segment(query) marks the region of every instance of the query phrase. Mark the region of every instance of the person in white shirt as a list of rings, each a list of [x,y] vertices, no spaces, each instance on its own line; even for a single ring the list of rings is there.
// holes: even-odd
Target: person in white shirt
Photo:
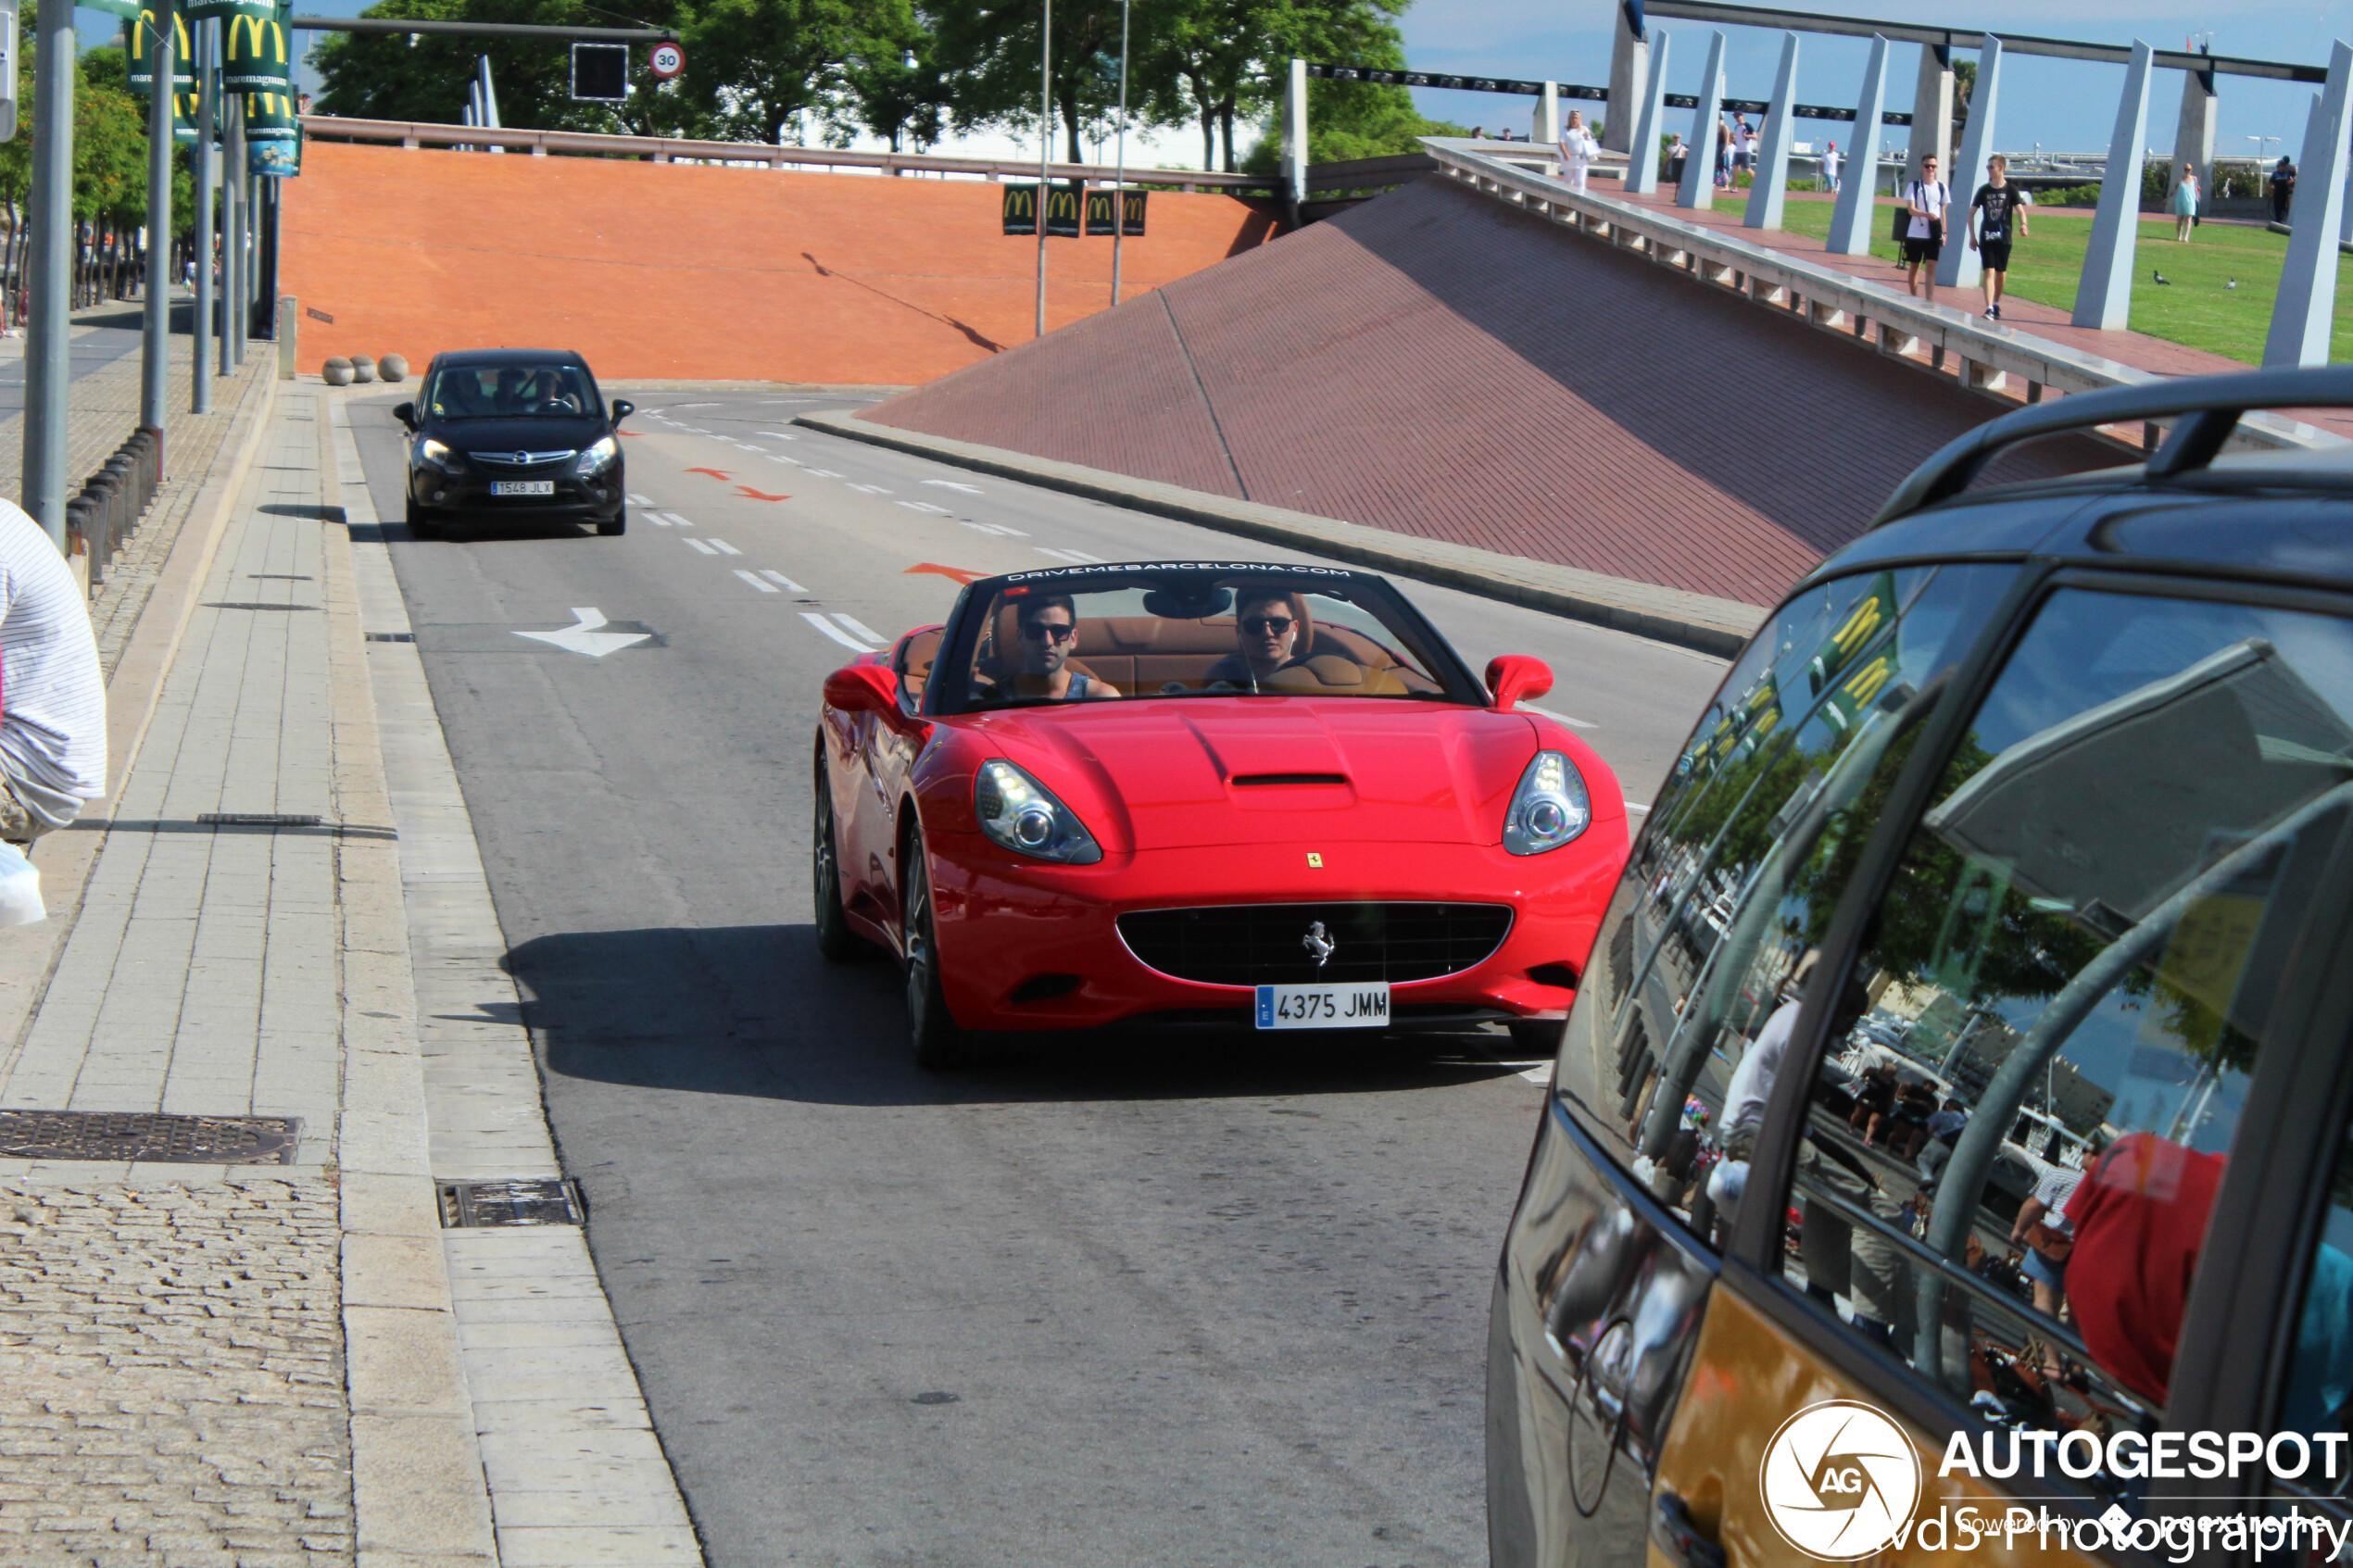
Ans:
[[[71,822],[86,802],[104,797],[107,764],[104,680],[84,597],[61,554],[42,528],[17,505],[0,499],[0,839],[21,846]]]
[[[1580,111],[1571,110],[1559,144],[1564,182],[1573,190],[1581,193],[1586,192],[1589,169],[1600,152],[1599,144],[1585,127]]]
[[[1949,202],[1948,189],[1938,178],[1938,160],[1932,156],[1922,158],[1919,176],[1906,186],[1906,200],[1909,218],[1902,245],[1902,260],[1909,293],[1919,295],[1924,283],[1927,301],[1935,303],[1935,264],[1940,255],[1945,214]]]
[[[1821,171],[1825,188],[1833,194],[1840,189],[1840,173],[1843,159],[1834,141],[1827,144],[1826,149],[1821,158]]]

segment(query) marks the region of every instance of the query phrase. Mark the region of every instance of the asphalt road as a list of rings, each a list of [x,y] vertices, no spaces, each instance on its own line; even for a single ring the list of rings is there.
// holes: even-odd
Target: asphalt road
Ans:
[[[668,1452],[715,1565],[1482,1564],[1481,1361],[1489,1277],[1541,1099],[1500,1032],[1376,1047],[1271,1046],[1253,1038],[1093,1037],[982,1070],[933,1077],[912,1067],[889,966],[828,967],[815,955],[808,899],[809,759],[819,682],[857,647],[941,617],[958,585],[934,567],[990,573],[1058,559],[1297,556],[812,433],[784,421],[842,398],[619,389],[641,406],[625,446],[635,506],[626,538],[514,526],[416,542],[393,526],[393,556],[527,1004],[560,1150],[590,1200],[590,1241]],[[1723,670],[1719,660],[1443,590],[1406,585],[1476,668],[1505,650],[1546,658],[1561,684],[1540,706],[1571,719],[1643,803]],[[388,397],[353,411],[378,510],[401,516],[400,445]],[[580,608],[653,638],[598,659],[516,635],[571,625]]]

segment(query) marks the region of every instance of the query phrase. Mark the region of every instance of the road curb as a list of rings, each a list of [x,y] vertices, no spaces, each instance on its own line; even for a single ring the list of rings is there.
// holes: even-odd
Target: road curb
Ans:
[[[793,417],[797,425],[1118,506],[1281,545],[1728,658],[1736,656],[1766,619],[1764,608],[1283,508],[1238,500],[1021,453],[884,426],[852,416],[812,411]]]
[[[107,793],[64,832],[47,835],[34,850],[48,919],[0,933],[0,1079],[6,1081],[81,911],[82,895],[108,834],[111,813],[136,760],[209,570],[276,407],[277,381],[258,375],[243,394],[233,427],[218,451],[106,688],[108,767]]]

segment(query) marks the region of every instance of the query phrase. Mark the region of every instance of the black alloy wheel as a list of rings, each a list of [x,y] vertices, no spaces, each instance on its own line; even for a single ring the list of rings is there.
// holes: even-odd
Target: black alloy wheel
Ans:
[[[967,1064],[973,1056],[971,1037],[957,1025],[946,1003],[941,982],[926,859],[920,827],[907,834],[901,854],[905,884],[902,905],[902,937],[905,950],[904,985],[910,1035],[918,1067],[935,1071]]]
[[[819,953],[830,962],[849,961],[870,951],[868,945],[852,931],[847,921],[843,904],[829,772],[821,757],[815,768],[812,854],[813,919]]]

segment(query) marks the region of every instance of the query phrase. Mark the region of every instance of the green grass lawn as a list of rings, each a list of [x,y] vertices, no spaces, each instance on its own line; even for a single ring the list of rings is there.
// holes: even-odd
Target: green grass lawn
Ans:
[[[2136,253],[2130,327],[2151,335],[2253,364],[2259,364],[2288,239],[2260,228],[2209,223],[2199,226],[2188,245],[2174,243],[2172,219],[2144,220]],[[2093,221],[2089,215],[2030,212],[2031,237],[2016,242],[2007,290],[2020,297],[2063,309],[2071,308]],[[2347,258],[2340,257],[2338,295],[2330,358],[2333,362],[2353,361],[2353,279],[2347,276]],[[1831,202],[1792,199],[1785,207],[1785,227],[1789,232],[1826,238],[1835,207]],[[1892,203],[1882,203],[1873,222],[1873,254],[1893,262],[1898,250],[1890,234]],[[2153,281],[2157,271],[2170,280],[2165,286]],[[1947,292],[1943,303],[1960,304]],[[1971,288],[1969,300],[1982,298]]]

